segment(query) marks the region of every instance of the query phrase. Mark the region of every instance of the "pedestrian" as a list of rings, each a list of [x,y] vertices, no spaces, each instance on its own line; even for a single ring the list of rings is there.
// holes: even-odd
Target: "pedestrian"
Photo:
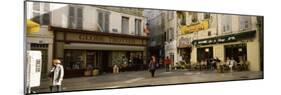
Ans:
[[[212,70],[216,69],[216,62],[215,58],[212,58],[211,61],[211,67],[210,65],[211,69]]]
[[[231,58],[228,62],[227,60],[228,64],[229,68],[230,68],[230,72],[233,72],[233,68],[236,64],[237,63],[232,56]],[[229,59],[229,58],[228,57],[228,59]]]
[[[170,59],[167,55],[164,61],[166,72],[170,70],[171,59],[170,61]]]
[[[119,73],[119,68],[117,64],[114,64],[113,67],[113,74],[115,74]]]
[[[217,57],[213,60],[215,60],[214,69],[217,70],[217,64],[218,64],[222,61]]]
[[[151,77],[154,77],[155,76],[156,66],[157,62],[156,64],[156,60],[155,56],[152,56],[149,63],[149,72],[151,73]]]
[[[55,88],[54,90],[55,87],[57,92],[63,91],[62,90],[62,85],[61,87],[64,75],[64,69],[62,65],[61,66],[61,61],[58,59],[54,59],[53,61],[53,65],[49,73],[49,76],[52,82],[51,86],[50,87],[51,92],[54,92]]]
[[[209,71],[212,67],[212,63],[210,62],[212,62],[210,58],[208,58],[207,61],[207,68]]]

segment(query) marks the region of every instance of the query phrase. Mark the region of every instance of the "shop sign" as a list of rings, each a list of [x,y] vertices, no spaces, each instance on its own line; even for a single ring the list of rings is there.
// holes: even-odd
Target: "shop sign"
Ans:
[[[74,33],[67,33],[66,40],[69,41],[74,41],[87,42],[91,42],[96,43],[94,42],[101,43],[118,44],[124,44],[141,45],[145,45],[145,41],[141,39],[131,38],[119,37],[111,36],[95,35],[84,34]]]
[[[250,38],[255,36],[256,31],[249,31],[251,32],[246,32],[242,33],[229,35],[225,36],[221,36],[212,38],[197,40],[195,40],[191,43],[194,45],[203,45],[214,44],[219,43],[234,42],[240,40],[247,39],[245,38]]]
[[[191,46],[191,38],[185,37],[183,37],[179,39],[179,46],[177,47],[182,48]]]
[[[184,34],[185,34],[193,32],[197,32],[203,30],[205,30],[209,28],[209,24],[208,20],[203,20],[202,22],[195,24],[183,26],[180,28],[182,36]]]

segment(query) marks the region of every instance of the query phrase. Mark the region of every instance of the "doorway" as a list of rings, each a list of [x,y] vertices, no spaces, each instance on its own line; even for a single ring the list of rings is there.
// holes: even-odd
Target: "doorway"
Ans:
[[[31,50],[34,50],[41,51],[42,55],[41,54],[42,61],[41,76],[41,81],[43,79],[47,79],[48,67],[48,44],[40,44],[32,43],[31,46]]]
[[[100,72],[103,73],[108,73],[112,71],[110,68],[110,62],[109,58],[111,55],[109,51],[98,51],[97,56],[97,62],[100,68]]]

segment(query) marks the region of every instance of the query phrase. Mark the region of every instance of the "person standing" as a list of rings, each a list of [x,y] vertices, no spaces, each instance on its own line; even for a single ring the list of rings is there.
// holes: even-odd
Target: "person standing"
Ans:
[[[61,66],[61,61],[58,59],[54,59],[53,62],[53,66],[50,71],[50,76],[52,83],[52,85],[50,87],[51,92],[53,92],[55,89],[53,88],[56,88],[57,93],[58,92],[62,91],[62,85],[61,87],[64,75],[64,69],[62,65]]]
[[[230,72],[233,72],[233,66],[235,66],[237,62],[235,61],[233,57],[231,57],[231,58],[228,62],[227,60],[228,64],[229,68],[230,68]]]
[[[151,73],[151,77],[154,77],[155,76],[156,66],[156,60],[155,56],[152,56],[149,63],[149,72]]]
[[[169,57],[167,56],[164,61],[166,72],[169,71],[170,67],[169,69],[171,62],[171,61]]]

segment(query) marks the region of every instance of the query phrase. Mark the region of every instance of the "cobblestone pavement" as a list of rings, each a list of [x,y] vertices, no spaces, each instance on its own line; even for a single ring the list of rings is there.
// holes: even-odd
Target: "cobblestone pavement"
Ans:
[[[103,74],[98,76],[90,77],[84,77],[72,78],[64,79],[63,84],[63,91],[79,90],[92,89],[116,88],[123,87],[142,86],[147,85],[145,86],[156,85],[170,84],[183,83],[195,83],[200,82],[221,81],[234,80],[255,79],[259,79],[263,78],[263,73],[261,72],[248,71],[238,72],[220,73],[213,71],[194,71],[182,70],[178,70],[167,72],[166,73],[164,69],[160,69],[156,71],[156,76],[153,78],[151,77],[149,72],[147,71],[138,71],[122,72],[118,74]],[[48,87],[49,81],[42,81],[40,87],[34,88],[31,90],[38,92],[49,92],[49,88]]]

